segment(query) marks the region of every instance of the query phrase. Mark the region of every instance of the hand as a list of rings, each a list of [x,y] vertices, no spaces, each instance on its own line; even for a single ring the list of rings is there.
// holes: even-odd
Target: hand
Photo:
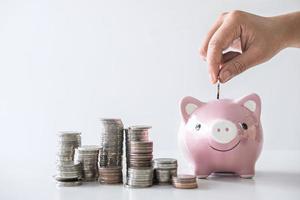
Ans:
[[[220,16],[207,34],[200,49],[200,54],[203,59],[207,61],[208,65],[211,82],[215,84],[219,78],[221,83],[226,82],[235,76],[256,65],[265,62],[271,58],[282,49],[289,46],[300,46],[300,29],[300,12],[291,14],[274,17],[263,17],[240,11],[232,11],[234,12],[224,13]]]

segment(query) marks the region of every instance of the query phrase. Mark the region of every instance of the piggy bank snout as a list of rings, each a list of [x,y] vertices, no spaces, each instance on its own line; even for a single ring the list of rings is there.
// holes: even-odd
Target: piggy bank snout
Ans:
[[[216,142],[223,144],[229,143],[230,142],[236,138],[238,133],[238,130],[235,124],[232,122],[228,120],[216,120],[218,121],[214,121],[211,125],[211,129],[210,134],[211,132],[211,138]]]

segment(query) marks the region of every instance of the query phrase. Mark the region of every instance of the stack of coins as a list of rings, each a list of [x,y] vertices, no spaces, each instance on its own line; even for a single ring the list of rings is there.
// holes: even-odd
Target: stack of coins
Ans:
[[[128,128],[128,141],[148,141],[149,139],[149,134],[148,130],[152,127],[150,126],[132,126]]]
[[[83,171],[82,176],[83,181],[94,181],[98,179],[98,166],[99,146],[93,145],[86,145],[84,146],[78,147],[76,153],[76,161],[81,163]]]
[[[130,168],[129,167],[127,177],[128,175],[127,184],[128,186],[133,187],[148,187],[152,186],[153,178],[153,171],[152,167],[147,167],[145,168]]]
[[[111,119],[103,118],[105,119],[101,119],[101,125],[100,142],[99,163],[100,167],[111,167],[122,166],[123,141],[123,124],[121,120],[119,119]]]
[[[81,163],[75,163],[72,161],[70,161],[70,162],[58,165],[57,166],[57,173],[55,177],[55,179],[57,182],[57,186],[74,186],[81,185],[82,172],[82,168]]]
[[[144,142],[130,142],[128,148],[129,149],[128,166],[130,168],[137,167],[135,168],[144,167],[150,167],[152,166],[152,162],[153,154],[152,156],[153,148],[153,142],[151,141],[146,141]]]
[[[126,153],[127,163],[126,161],[127,167],[127,185],[135,187],[147,187],[152,185],[153,179],[152,159],[153,157],[153,142],[149,141],[148,130],[152,127],[148,126],[130,126],[128,130],[126,137]]]
[[[123,132],[124,128],[121,119],[112,119],[103,118],[101,121],[100,147],[99,158],[99,179],[98,179],[100,183],[111,184],[122,183],[122,165],[123,143]]]
[[[57,172],[55,176],[55,180],[57,181],[57,185],[60,186],[72,186],[79,185],[81,184],[82,172],[82,167],[80,163],[74,163],[74,157],[75,149],[79,147],[81,144],[81,134],[80,132],[68,131],[63,131],[58,133],[58,144],[57,146],[58,148],[56,164],[56,168]]]
[[[158,159],[154,159],[153,163],[154,169],[155,178],[155,182],[159,184],[171,184],[173,175],[174,176],[177,176],[177,161],[176,159],[168,158],[156,158]]]
[[[198,187],[197,183],[196,176],[192,175],[176,175],[178,176],[173,176],[172,181],[173,185],[175,188],[184,189],[191,189],[196,188]]]
[[[99,179],[98,179],[100,183],[109,184],[117,184],[122,182],[122,167],[100,167],[99,170]]]
[[[153,150],[153,142],[149,141],[148,130],[152,127],[150,126],[132,126],[128,128],[128,130],[126,139],[126,143],[127,149],[126,147],[127,166],[128,168],[135,167],[151,167],[151,163],[153,156],[152,154]]]

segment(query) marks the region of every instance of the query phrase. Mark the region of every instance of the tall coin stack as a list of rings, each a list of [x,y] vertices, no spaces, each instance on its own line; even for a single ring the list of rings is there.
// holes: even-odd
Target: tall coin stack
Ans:
[[[101,121],[100,147],[99,158],[99,182],[109,184],[122,183],[122,165],[123,143],[123,132],[124,128],[121,119],[114,119],[102,118]]]
[[[148,130],[152,127],[148,126],[130,126],[128,130],[126,137],[126,153],[127,163],[126,161],[127,167],[127,185],[133,187],[148,187],[152,185],[153,181],[153,173],[152,162],[153,154],[152,156],[153,148],[153,142],[149,141]]]
[[[76,161],[81,163],[82,165],[83,171],[83,181],[94,181],[98,179],[98,166],[99,146],[93,145],[83,145],[85,146],[78,147],[76,153]]]
[[[58,133],[58,142],[57,146],[58,148],[56,164],[57,173],[55,177],[58,186],[74,186],[79,185],[81,184],[82,172],[82,167],[80,163],[74,163],[74,159],[75,149],[81,146],[81,132],[63,131]]]
[[[172,182],[172,178],[173,176],[177,176],[177,161],[176,159],[168,158],[158,158],[153,160],[154,171],[155,179],[156,183],[161,184],[171,184]]]

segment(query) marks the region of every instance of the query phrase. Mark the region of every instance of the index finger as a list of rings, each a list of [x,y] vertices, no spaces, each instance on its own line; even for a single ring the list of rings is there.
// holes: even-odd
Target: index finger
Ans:
[[[211,79],[212,84],[216,83],[219,71],[219,67],[221,64],[223,52],[223,50],[227,49],[234,40],[240,36],[240,30],[236,28],[237,27],[233,24],[224,22],[214,34],[209,42],[208,46],[207,55],[207,59],[209,72]]]
[[[215,22],[212,26],[211,28],[206,35],[205,38],[202,43],[200,49],[200,55],[201,55],[203,59],[205,59],[207,55],[207,50],[209,42],[214,33],[216,32],[223,22],[224,17],[227,15],[227,12],[223,13],[222,13]]]

